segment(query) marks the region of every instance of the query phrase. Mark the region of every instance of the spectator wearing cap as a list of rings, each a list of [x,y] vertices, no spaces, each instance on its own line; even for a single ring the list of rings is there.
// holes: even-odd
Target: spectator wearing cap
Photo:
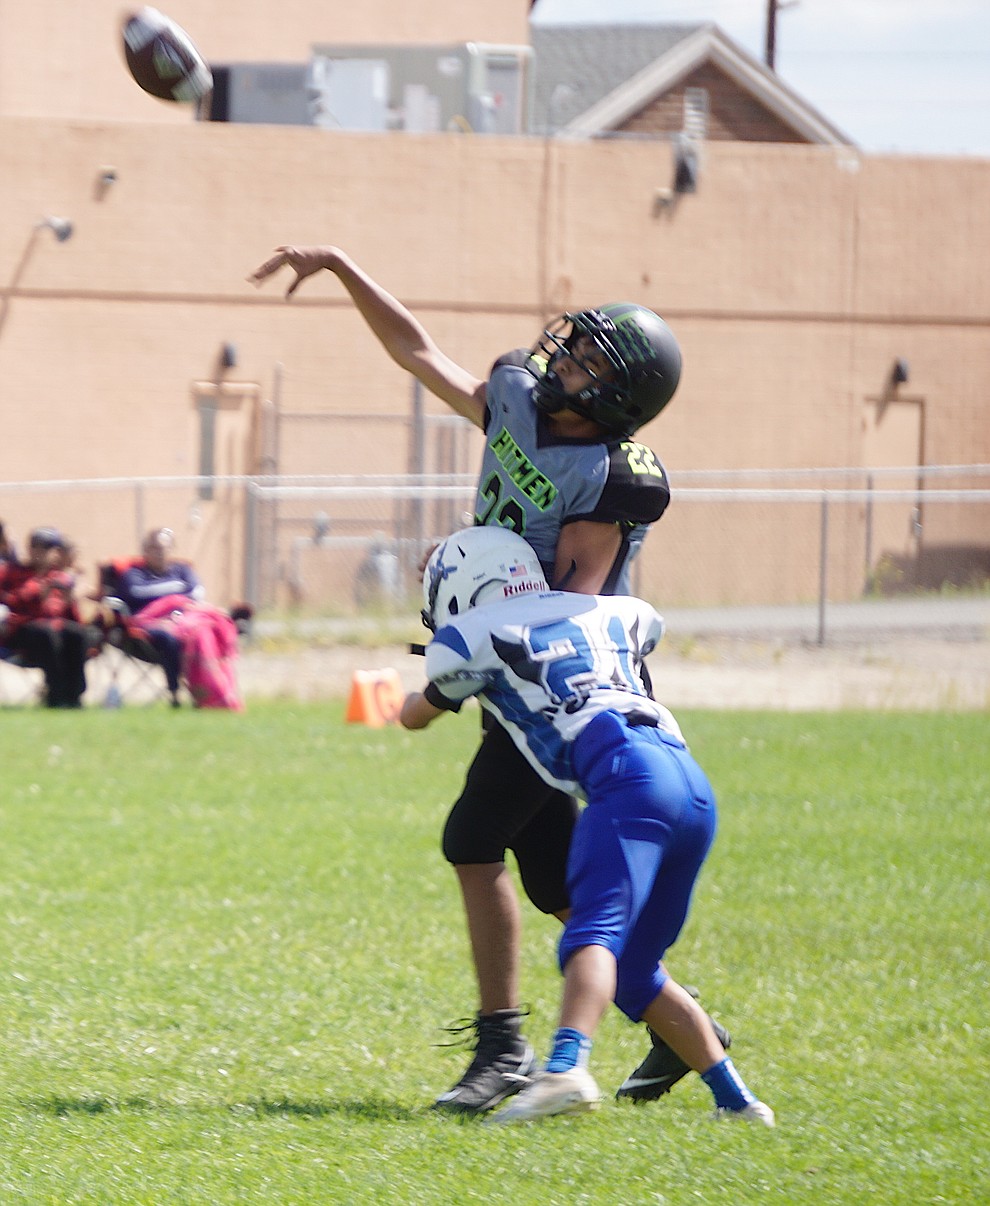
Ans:
[[[40,527],[31,532],[25,563],[8,562],[0,577],[0,607],[5,608],[0,636],[4,646],[17,652],[25,664],[43,669],[46,685],[46,706],[54,708],[79,708],[86,688],[85,665],[87,658],[96,651],[97,639],[93,629],[82,621],[75,595],[75,581],[68,569],[73,557],[73,546],[56,528]]]

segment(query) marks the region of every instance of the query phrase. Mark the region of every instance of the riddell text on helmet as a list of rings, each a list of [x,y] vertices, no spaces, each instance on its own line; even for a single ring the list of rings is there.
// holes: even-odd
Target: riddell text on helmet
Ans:
[[[547,584],[543,581],[537,581],[530,580],[522,582],[508,583],[503,586],[503,598],[507,598],[526,593],[541,592],[545,592],[549,589]]]

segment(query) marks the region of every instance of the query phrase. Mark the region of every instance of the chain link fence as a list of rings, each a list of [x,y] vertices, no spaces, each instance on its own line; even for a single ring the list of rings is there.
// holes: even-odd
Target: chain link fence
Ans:
[[[878,597],[919,596],[932,601],[932,624],[938,625],[937,600],[964,593],[979,598],[990,590],[990,465],[854,468],[850,469],[685,471],[672,474],[672,504],[645,544],[633,574],[633,589],[665,609],[805,607],[816,610],[818,636],[824,636],[827,606]],[[264,611],[347,617],[379,613],[415,615],[419,607],[419,562],[429,545],[473,521],[476,479],[473,473],[391,475],[133,478],[0,484],[0,516],[22,540],[35,524],[55,523],[79,541],[81,566],[136,551],[149,525],[173,526],[183,554],[195,562],[216,602],[246,599]]]

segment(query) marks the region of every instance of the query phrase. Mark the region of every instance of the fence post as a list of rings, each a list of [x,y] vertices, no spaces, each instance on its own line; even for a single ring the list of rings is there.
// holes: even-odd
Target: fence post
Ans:
[[[827,564],[828,560],[828,492],[823,490],[821,502],[820,533],[819,603],[818,612],[818,629],[817,642],[819,646],[824,646],[826,637]]]
[[[258,562],[258,498],[255,481],[248,481],[246,486],[245,560],[244,571],[244,588],[245,600],[253,609],[258,607]]]
[[[409,465],[411,474],[421,482],[426,471],[426,423],[423,388],[419,380],[414,378],[412,384],[412,396]],[[410,573],[417,566],[425,540],[425,527],[426,505],[424,500],[413,498],[408,501],[407,514],[409,519],[408,532],[411,539],[404,547],[402,561],[403,572]]]
[[[135,486],[135,502],[136,548],[142,549],[145,531],[144,481],[136,481]]]
[[[873,500],[874,480],[873,473],[867,475],[866,482],[867,496],[865,510],[864,589],[864,594],[869,592],[872,584],[873,527]]]

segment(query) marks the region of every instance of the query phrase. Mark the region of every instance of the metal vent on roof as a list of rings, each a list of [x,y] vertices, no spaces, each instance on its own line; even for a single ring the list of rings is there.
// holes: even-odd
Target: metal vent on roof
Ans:
[[[707,89],[696,87],[686,87],[684,94],[683,131],[691,140],[700,141],[706,139],[709,108],[709,97]]]

